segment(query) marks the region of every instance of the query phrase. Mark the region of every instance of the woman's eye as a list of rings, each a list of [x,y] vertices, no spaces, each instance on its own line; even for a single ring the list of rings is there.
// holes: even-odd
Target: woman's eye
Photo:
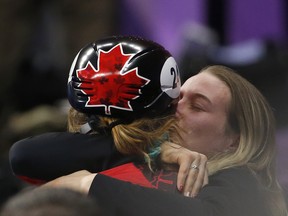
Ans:
[[[192,104],[191,109],[198,112],[200,111],[204,111],[202,107],[197,105],[193,105]]]

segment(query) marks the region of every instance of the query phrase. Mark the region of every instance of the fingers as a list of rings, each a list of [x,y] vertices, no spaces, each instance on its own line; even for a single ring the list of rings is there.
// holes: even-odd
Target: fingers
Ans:
[[[190,196],[193,197],[197,196],[197,195],[201,189],[204,185],[208,184],[208,171],[206,167],[207,163],[207,160],[205,160],[205,156],[200,156],[201,158],[200,163],[199,161],[198,174],[196,177],[196,181],[195,179],[193,186],[192,184],[192,190],[190,186],[189,190],[188,188],[188,192],[190,192]],[[192,162],[195,163],[197,162]],[[190,191],[191,189],[191,193]]]
[[[199,179],[199,175],[203,172],[202,170],[200,171],[199,167],[198,167],[200,163],[200,156],[198,156],[192,163],[189,168],[188,173],[185,184],[184,189],[183,191],[185,196],[192,196],[191,192],[193,191],[193,187],[197,181],[197,178]],[[199,181],[198,179],[198,183]]]
[[[194,159],[194,157],[190,157],[187,155],[181,155],[178,160],[179,168],[177,178],[177,187],[180,192],[184,191],[184,185],[186,185],[186,183],[185,182],[190,171],[190,167]]]
[[[204,185],[208,184],[208,172],[206,167],[207,163],[207,158],[206,156],[202,154],[198,154],[194,161],[191,164],[189,168],[183,192],[185,196],[194,197],[196,196]]]
[[[179,165],[177,180],[177,186],[178,190],[182,192],[187,196],[196,196],[204,185],[208,184],[208,173],[206,165],[207,165],[207,157],[204,155],[197,152],[191,151],[183,147],[173,143],[166,142],[161,145],[161,160],[167,163],[175,163]]]

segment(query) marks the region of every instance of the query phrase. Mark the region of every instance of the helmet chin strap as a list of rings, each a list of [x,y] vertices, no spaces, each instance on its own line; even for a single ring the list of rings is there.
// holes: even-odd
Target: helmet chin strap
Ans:
[[[163,94],[165,92],[162,91],[151,103],[145,106],[144,107],[144,108],[148,108],[152,106]]]

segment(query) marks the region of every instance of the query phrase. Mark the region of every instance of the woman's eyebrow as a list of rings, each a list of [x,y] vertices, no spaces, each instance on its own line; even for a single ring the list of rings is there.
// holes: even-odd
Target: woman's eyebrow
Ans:
[[[210,99],[206,96],[200,93],[194,93],[193,96],[195,99],[199,99],[198,98],[202,99],[207,102],[211,105],[212,105],[212,103]]]

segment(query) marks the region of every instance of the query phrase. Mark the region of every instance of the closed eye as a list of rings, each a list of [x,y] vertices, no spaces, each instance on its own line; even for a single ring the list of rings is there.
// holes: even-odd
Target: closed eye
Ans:
[[[205,107],[204,107],[201,105],[193,103],[194,104],[190,104],[192,105],[190,106],[192,110],[198,112],[205,111]]]

